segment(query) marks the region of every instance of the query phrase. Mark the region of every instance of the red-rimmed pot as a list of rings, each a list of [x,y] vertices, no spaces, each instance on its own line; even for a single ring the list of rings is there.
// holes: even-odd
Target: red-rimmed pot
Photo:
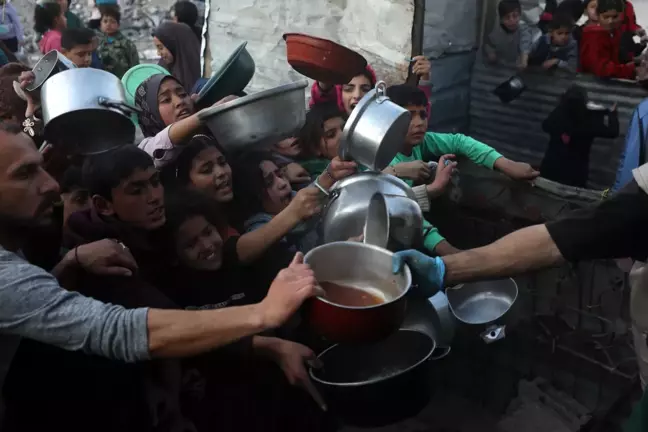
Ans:
[[[384,299],[383,303],[367,306],[349,306],[337,304],[324,297],[318,297],[307,303],[307,319],[310,325],[316,332],[332,342],[349,344],[374,342],[385,338],[399,329],[405,317],[407,306],[406,296],[411,286],[411,271],[406,265],[399,275],[392,272],[392,252],[376,246],[357,242],[344,241],[330,243],[317,247],[306,254],[304,262],[311,266],[318,281],[327,282],[364,289]]]

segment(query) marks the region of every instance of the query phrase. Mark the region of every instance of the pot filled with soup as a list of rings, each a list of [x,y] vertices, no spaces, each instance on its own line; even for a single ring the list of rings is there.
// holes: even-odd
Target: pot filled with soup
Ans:
[[[411,287],[411,273],[407,265],[399,275],[392,272],[392,261],[393,253],[383,248],[363,243],[345,241],[325,244],[310,251],[303,260],[312,267],[319,284],[327,294],[323,297],[317,297],[307,304],[307,320],[314,330],[329,341],[339,343],[360,343],[373,342],[384,338],[398,330],[405,317],[407,305],[406,295]]]

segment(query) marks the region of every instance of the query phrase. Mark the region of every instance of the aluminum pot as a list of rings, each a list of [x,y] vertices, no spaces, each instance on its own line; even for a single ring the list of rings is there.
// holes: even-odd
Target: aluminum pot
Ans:
[[[512,323],[515,317],[512,311],[518,296],[518,286],[512,278],[504,279],[474,282],[447,288],[446,292],[450,310],[454,316],[460,323],[472,327],[477,331],[484,342],[491,343],[505,338],[508,325]]]
[[[94,154],[103,152],[124,144],[133,143],[135,135],[135,127],[129,117],[137,109],[127,104],[123,87],[120,79],[108,72],[91,68],[79,68],[61,72],[47,80],[41,89],[41,97],[45,139],[55,145],[63,144],[70,147],[71,153]]]
[[[426,334],[435,340],[436,344],[436,348],[432,358],[439,359],[443,358],[449,354],[451,350],[451,344],[454,337],[456,323],[453,315],[449,308],[447,297],[443,292],[439,292],[429,298],[423,298],[418,296],[412,295],[408,298],[408,304],[406,316],[400,329],[420,331]]]
[[[372,197],[378,192],[385,194],[408,197],[415,200],[416,196],[412,190],[406,183],[394,176],[376,172],[364,172],[355,174],[335,183],[329,192],[328,201],[322,213],[322,237],[325,244],[336,241],[343,241],[358,236],[363,233],[369,206]]]
[[[335,345],[322,352],[318,357],[323,363],[323,369],[310,369],[310,376],[323,395],[333,414],[348,425],[367,427],[381,427],[416,415],[429,403],[432,387],[430,383],[431,360],[435,347],[434,339],[421,332],[408,330],[400,330],[388,338],[374,344],[362,345]]]
[[[306,79],[242,97],[224,104],[214,106],[200,112],[199,117],[207,126],[218,141],[227,151],[243,151],[274,144],[284,139],[295,135],[305,121],[306,108],[304,90],[308,83]]]
[[[310,265],[315,274],[316,279],[320,282],[331,282],[346,286],[373,291],[385,299],[383,303],[367,306],[349,306],[336,304],[324,297],[317,297],[309,302],[306,309],[307,321],[314,330],[331,342],[348,343],[370,342],[381,339],[398,330],[404,318],[407,305],[406,295],[411,286],[411,273],[409,267],[405,267],[401,273],[396,275],[392,273],[392,260],[393,254],[389,251],[378,247],[357,242],[344,241],[325,244],[315,248],[306,254],[304,262]]]
[[[392,102],[386,95],[386,85],[382,81],[377,83],[375,88],[365,95],[352,112],[345,125],[339,149],[340,157],[344,160],[351,160],[377,171],[383,170],[402,149],[409,127],[411,116],[407,110]]]
[[[30,92],[35,91],[43,85],[47,79],[63,71],[71,69],[76,69],[76,65],[55,49],[45,54],[35,65],[32,70],[34,74],[34,81],[26,87],[26,90]]]
[[[367,211],[364,228],[364,242],[391,250],[402,250],[414,247],[418,247],[422,244],[423,216],[421,209],[417,202],[408,197],[385,194],[378,192],[371,197]]]

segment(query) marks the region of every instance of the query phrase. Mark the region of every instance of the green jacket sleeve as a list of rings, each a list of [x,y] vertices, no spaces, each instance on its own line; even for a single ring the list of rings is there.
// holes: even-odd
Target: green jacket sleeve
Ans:
[[[470,137],[460,134],[448,134],[428,132],[421,146],[421,153],[424,160],[428,161],[437,156],[449,154],[466,157],[476,164],[493,169],[494,162],[503,156],[491,147]]]
[[[446,239],[442,236],[441,236],[437,228],[432,225],[425,219],[423,222],[423,228],[425,235],[423,240],[425,249],[431,252],[433,252],[437,245]]]

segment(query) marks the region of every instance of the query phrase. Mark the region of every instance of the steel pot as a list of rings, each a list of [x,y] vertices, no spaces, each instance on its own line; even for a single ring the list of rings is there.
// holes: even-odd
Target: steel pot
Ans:
[[[218,141],[228,151],[241,151],[271,145],[284,139],[295,135],[305,121],[306,108],[304,90],[308,83],[303,80],[239,98],[224,104],[214,106],[200,112],[199,117],[207,126]]]
[[[416,196],[410,187],[404,182],[396,177],[378,172],[363,172],[355,174],[335,183],[329,192],[328,201],[322,213],[322,236],[324,243],[339,241],[344,241],[350,238],[358,236],[363,233],[371,198],[377,193],[407,197],[415,200]]]
[[[450,311],[459,322],[475,328],[479,333],[484,342],[489,343],[495,342],[505,337],[508,324],[512,322],[513,314],[510,313],[518,297],[518,288],[516,283],[512,278],[505,279],[475,282],[456,286],[446,290]]]
[[[61,72],[47,80],[43,86],[41,92],[45,139],[55,145],[63,144],[70,147],[72,153],[89,154],[99,153],[134,141],[135,127],[129,117],[137,109],[127,104],[123,87],[120,79],[108,72],[91,68],[78,68]]]
[[[454,337],[455,329],[455,319],[449,308],[447,297],[443,292],[439,292],[427,299],[412,294],[408,299],[406,316],[400,330],[413,330],[422,332],[434,339],[436,343],[436,348],[432,358],[439,359],[443,358],[449,354],[451,350],[451,344]]]
[[[47,79],[63,71],[71,69],[76,69],[76,65],[59,52],[55,50],[50,51],[41,58],[32,69],[35,77],[33,82],[25,88],[30,92],[35,91],[43,85]]]
[[[318,357],[323,363],[323,369],[310,369],[310,376],[322,393],[333,414],[349,425],[368,427],[380,427],[417,415],[429,402],[432,387],[430,383],[430,361],[435,348],[435,340],[420,331],[400,330],[386,339],[374,344],[354,346],[344,345],[335,345],[322,352]]]
[[[397,195],[391,195],[378,192],[371,197],[367,211],[364,228],[364,242],[391,250],[402,250],[410,248],[418,248],[422,243],[423,215],[420,207],[417,202],[408,197]]]
[[[402,149],[409,127],[411,116],[407,110],[392,102],[386,95],[386,85],[382,81],[377,83],[376,87],[364,96],[352,112],[345,125],[339,149],[340,157],[344,160],[351,160],[377,171],[383,170]]]
[[[331,282],[347,286],[374,291],[384,298],[384,302],[376,305],[366,306],[348,306],[336,304],[326,298],[318,297],[310,301],[307,306],[307,319],[313,329],[328,340],[332,342],[354,343],[375,341],[385,337],[397,330],[404,319],[407,304],[406,297],[411,285],[411,274],[408,266],[399,274],[392,274],[392,253],[387,250],[362,243],[345,241],[326,244],[317,247],[306,254],[304,262],[310,265],[315,274],[316,279],[320,282]]]

